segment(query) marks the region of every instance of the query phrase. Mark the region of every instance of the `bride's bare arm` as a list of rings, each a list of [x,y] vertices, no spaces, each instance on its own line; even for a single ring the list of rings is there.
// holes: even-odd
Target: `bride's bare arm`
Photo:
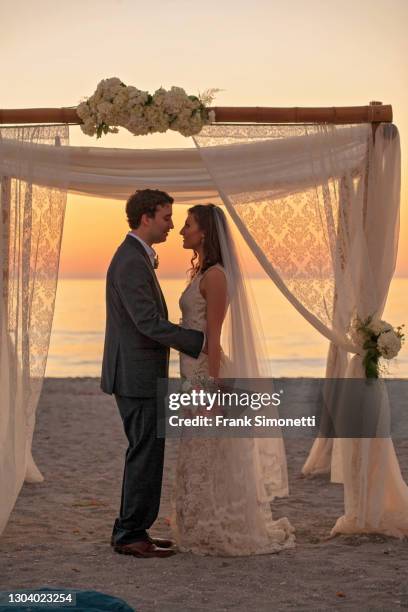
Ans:
[[[206,331],[207,337],[207,349],[209,368],[209,375],[216,378],[219,377],[221,348],[220,343],[221,332],[223,321],[225,316],[227,300],[227,287],[225,275],[220,269],[212,268],[206,273],[200,284],[200,291],[206,301],[206,311],[207,327]]]

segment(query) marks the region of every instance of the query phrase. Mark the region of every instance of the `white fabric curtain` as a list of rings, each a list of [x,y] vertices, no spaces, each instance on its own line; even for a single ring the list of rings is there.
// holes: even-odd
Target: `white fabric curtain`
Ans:
[[[70,192],[103,198],[126,199],[135,189],[152,188],[162,189],[171,193],[177,203],[195,203],[199,201],[221,202],[214,182],[196,149],[131,150],[88,147],[61,146],[58,150],[46,145],[26,143],[22,148],[18,142],[7,139],[0,142],[0,174],[24,178],[28,171],[34,183],[49,186],[65,185]],[[248,162],[241,177],[236,177],[243,189],[258,191],[273,181],[276,191],[285,195],[289,184],[291,190],[302,190],[304,186],[313,184],[313,179],[310,175],[310,160],[319,156],[321,149],[321,135],[317,133],[304,137],[301,132],[277,141],[266,136],[265,140],[242,142],[239,154],[245,156]],[[338,135],[337,152],[340,163],[346,167],[355,165],[365,156],[365,146],[361,138],[356,144],[354,134],[366,133],[365,127],[356,126],[352,134],[348,129]],[[225,154],[232,155],[230,148],[225,147]],[[268,160],[272,154],[274,162],[271,167]],[[35,165],[31,164],[35,155]],[[217,129],[213,125],[210,130]]]
[[[377,129],[374,143],[371,125],[339,126],[318,124],[311,126],[213,126],[206,128],[194,139],[225,205],[257,259],[277,286],[295,308],[321,333],[331,341],[327,372],[329,377],[364,378],[361,349],[353,344],[348,333],[353,317],[382,316],[396,260],[399,224],[400,170],[400,145],[396,126],[383,124]],[[399,536],[408,533],[408,489],[402,478],[391,439],[369,439],[339,440],[337,473],[344,483],[345,513],[336,523],[333,532],[377,531]],[[316,440],[307,469],[325,470],[331,454],[331,442]],[[251,168],[263,166],[263,180],[258,183],[250,180]],[[387,395],[382,392],[380,410],[383,420],[389,415]],[[292,142],[298,143],[289,157],[288,152]],[[350,362],[347,353],[356,353]]]
[[[377,532],[402,537],[408,534],[408,488],[402,477],[392,440],[381,438],[374,439],[339,439],[334,441],[334,455],[332,462],[334,479],[343,481],[345,490],[345,514],[334,524],[333,533],[352,533],[360,531]],[[372,289],[369,293],[363,290],[359,294],[357,311],[366,316],[371,313],[380,318],[384,310],[390,284],[395,267],[399,229],[400,173],[401,165],[399,135],[389,126],[383,126],[380,134],[375,136],[375,145],[368,163],[366,175],[366,192],[363,215],[363,226],[367,252],[367,258],[370,263],[370,276],[362,270],[361,286],[368,282],[372,283]],[[355,355],[347,364],[344,376],[352,378],[364,378],[364,370],[361,355]],[[381,415],[383,422],[389,419],[388,400],[385,389],[380,389]]]
[[[219,196],[196,149],[166,149],[146,150],[110,149],[91,147],[62,146],[57,150],[46,145],[33,144],[27,143],[22,150],[18,142],[7,140],[0,143],[0,172],[6,175],[24,177],[26,172],[30,172],[31,179],[38,184],[49,186],[66,185],[70,193],[113,199],[127,199],[136,189],[155,188],[170,192],[178,203],[193,203],[199,201],[219,201]],[[35,167],[30,163],[35,154]]]
[[[317,438],[303,468],[303,474],[310,475],[331,471],[332,482],[343,482],[345,487],[345,514],[336,523],[332,533],[351,533],[361,531],[388,533],[390,535],[401,536],[408,533],[408,489],[402,477],[392,441],[388,439],[365,439],[361,440]],[[362,284],[371,283],[373,291],[360,291],[357,296],[359,303],[357,310],[365,315],[372,314],[380,318],[384,310],[390,282],[394,271],[397,252],[399,224],[400,172],[400,147],[398,133],[390,126],[382,126],[381,132],[376,134],[375,143],[366,169],[364,204],[362,224],[370,269],[362,270]],[[328,378],[356,377],[364,378],[361,356],[357,355],[350,360],[344,351],[332,342],[329,351],[326,373]],[[347,216],[347,208],[350,204],[342,178],[339,195],[341,206]],[[348,321],[341,318],[341,312],[335,307],[334,315],[338,324],[347,329]],[[383,420],[388,418],[388,401],[384,394],[381,408]]]
[[[28,482],[40,482],[43,478],[32,457],[31,448],[35,422],[35,414],[44,375],[53,315],[62,231],[66,200],[66,193],[61,183],[58,188],[39,186],[33,181],[32,170],[36,167],[35,156],[35,147],[47,146],[53,152],[61,145],[68,144],[68,128],[64,127],[0,128],[0,146],[12,142],[16,154],[14,174],[0,171],[0,268],[3,272],[0,276],[0,326],[0,489],[1,493],[0,516],[0,534],[4,528],[24,480]],[[26,145],[31,153],[26,155]],[[24,174],[24,180],[16,177]]]

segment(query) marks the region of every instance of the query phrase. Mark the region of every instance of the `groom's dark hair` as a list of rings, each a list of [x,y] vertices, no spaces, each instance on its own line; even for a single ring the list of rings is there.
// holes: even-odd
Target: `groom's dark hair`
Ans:
[[[159,206],[164,206],[169,204],[173,204],[174,200],[170,195],[163,191],[148,189],[144,189],[142,190],[138,190],[130,196],[126,204],[126,212],[128,223],[131,229],[135,229],[139,227],[142,215],[145,214],[150,217],[154,217]]]

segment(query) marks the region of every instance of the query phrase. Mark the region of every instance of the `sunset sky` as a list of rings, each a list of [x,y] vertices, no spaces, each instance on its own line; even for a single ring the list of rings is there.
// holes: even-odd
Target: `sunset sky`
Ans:
[[[197,93],[211,87],[222,88],[215,101],[218,106],[325,106],[364,105],[375,99],[394,106],[394,121],[401,134],[402,160],[402,219],[397,275],[408,275],[408,0],[291,0],[281,1],[259,0],[255,3],[239,0],[209,0],[203,3],[164,0],[154,3],[120,0],[71,0],[65,3],[46,0],[1,0],[2,35],[0,45],[3,59],[0,69],[2,84],[0,108],[49,107],[72,106],[91,94],[102,78],[117,76],[127,83],[152,92],[159,87],[183,86],[188,93]],[[60,270],[60,277],[100,277],[104,275],[111,256],[127,230],[123,202],[68,196]],[[122,129],[120,134],[107,136],[98,141],[82,134],[78,126],[70,129],[70,142],[74,145],[147,148],[194,147],[193,141],[172,133],[135,138]],[[166,245],[159,247],[161,276],[181,275],[188,265],[189,255],[182,251],[178,233],[187,210],[175,207],[174,221],[176,227]],[[252,273],[259,271],[257,264],[248,259]]]

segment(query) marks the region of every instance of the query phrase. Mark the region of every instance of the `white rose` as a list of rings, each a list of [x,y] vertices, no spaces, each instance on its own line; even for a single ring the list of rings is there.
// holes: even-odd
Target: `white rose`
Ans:
[[[115,125],[119,124],[117,112],[113,114],[109,114],[106,116],[105,123],[109,125]]]
[[[182,134],[186,136],[191,136],[196,134],[200,132],[203,126],[202,120],[198,119],[197,120],[191,121],[186,127],[183,131]]]
[[[168,128],[168,120],[166,115],[161,109],[154,105],[149,105],[144,110],[144,115],[145,119],[149,124],[152,131],[165,132]]]
[[[180,96],[182,97],[187,95],[184,89],[173,85],[170,91],[171,94]]]
[[[377,319],[373,319],[369,325],[369,329],[376,335],[378,335],[382,333],[382,332],[389,331],[393,329],[391,325],[385,321]]]
[[[144,105],[139,103],[136,99],[129,99],[124,110],[125,110],[131,114],[137,114],[135,115],[140,116],[144,113],[143,112]]]
[[[103,90],[101,89],[97,89],[93,95],[88,99],[88,102],[92,104],[96,104],[103,100]]]
[[[377,346],[380,353],[384,358],[389,360],[394,358],[399,352],[401,348],[401,340],[393,330],[386,331],[381,333],[377,341]]]
[[[116,97],[121,97],[123,93],[123,88],[118,89],[120,90],[110,90],[105,94],[104,99],[108,101],[113,103]]]
[[[139,105],[132,106],[134,107],[129,108],[129,105],[127,108],[130,116],[130,120],[141,120],[143,117],[144,107]]]
[[[104,89],[112,89],[123,86],[122,85],[122,83],[120,79],[116,77],[112,77],[112,78],[105,79],[101,81],[98,85],[98,88],[100,85]]]
[[[185,106],[188,101],[188,99],[183,89],[180,91],[184,92],[182,94],[175,92],[173,90],[178,88],[172,88],[172,91],[167,92],[164,97],[163,104],[164,109],[171,115],[178,115],[182,110]]]
[[[154,94],[153,95],[153,103],[157,106],[159,107],[163,107],[166,99],[166,95],[167,93],[165,89],[163,88],[159,88],[161,89],[156,90]]]
[[[196,134],[200,132],[202,128],[204,123],[199,112],[192,115],[190,110],[184,109],[171,124],[170,129],[175,131],[179,131],[182,135],[186,136],[190,136]]]
[[[129,100],[133,100],[134,103],[142,104],[142,105],[146,103],[148,99],[149,95],[149,93],[145,91],[139,90],[136,87],[129,92]]]
[[[87,103],[88,102],[83,102],[78,105],[78,106],[76,110],[78,116],[84,121],[89,118],[90,114],[90,108]]]
[[[132,86],[127,86],[127,91],[129,99],[130,98],[138,97],[138,96],[140,92],[136,87]]]
[[[102,94],[101,101],[113,102],[116,96],[121,95],[124,89],[123,87],[117,87],[113,88],[107,88],[103,90]]]
[[[86,122],[80,126],[82,131],[87,135],[91,136],[95,135],[96,131],[96,128],[94,123],[93,121],[94,120],[86,121]]]
[[[129,98],[124,89],[122,87],[122,91],[116,94],[113,100],[113,104],[116,109],[119,109],[126,106],[128,102]]]
[[[113,112],[114,108],[112,103],[104,101],[100,103],[97,108],[100,116],[106,116]]]
[[[137,119],[136,120],[132,118],[126,126],[125,126],[132,134],[137,135],[145,135],[149,133],[149,125],[145,122],[143,118]]]
[[[125,110],[120,111],[122,112],[117,113],[116,119],[116,123],[119,125],[126,126],[130,120],[131,117],[129,112]]]
[[[140,97],[129,97],[128,101],[125,108],[131,112],[135,111],[134,110],[140,114],[142,114],[145,107],[145,104],[147,100],[147,98],[139,96]]]
[[[199,133],[200,132],[202,128],[202,124],[198,124],[194,125],[190,125],[183,127],[181,127],[179,131],[183,136],[187,137],[192,136]]]

